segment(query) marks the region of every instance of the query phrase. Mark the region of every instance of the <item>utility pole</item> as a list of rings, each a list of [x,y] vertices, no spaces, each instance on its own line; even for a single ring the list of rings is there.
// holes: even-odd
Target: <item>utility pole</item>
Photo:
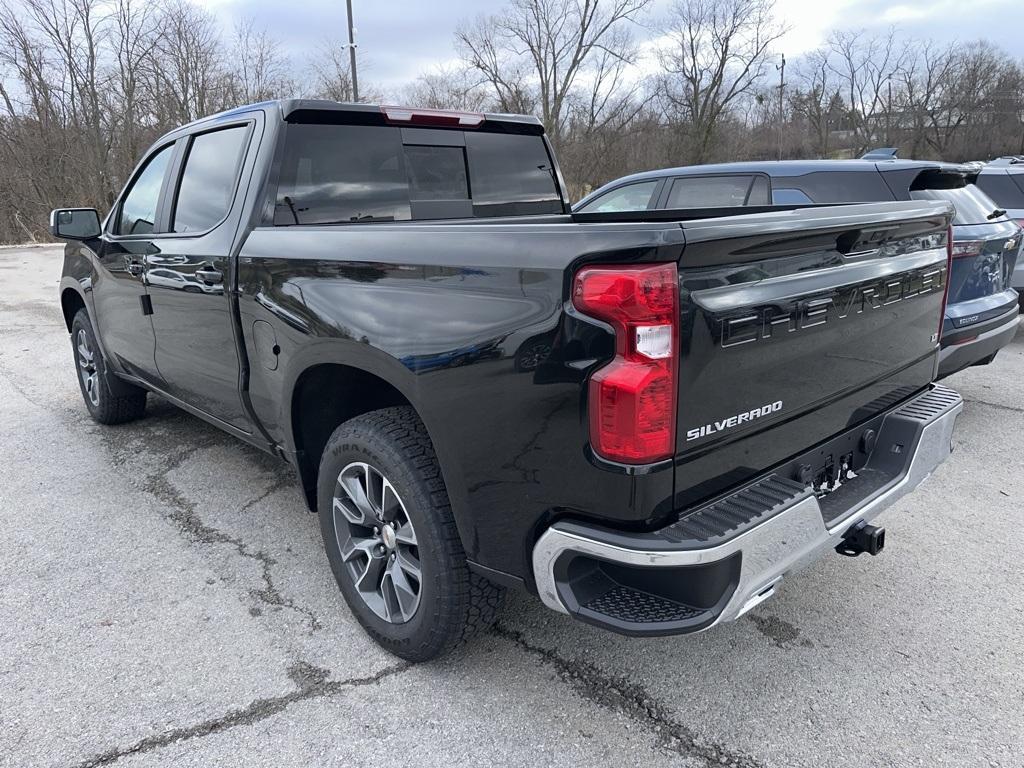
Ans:
[[[356,55],[356,45],[354,39],[354,29],[352,7],[352,0],[346,0],[347,4],[348,30],[348,37],[349,41],[348,45],[350,56],[350,68],[352,87],[353,102],[359,102],[357,74]]]
[[[885,142],[887,146],[894,146],[895,144],[892,138],[892,114],[893,110],[892,97],[892,83],[891,78],[888,81],[888,99],[886,107],[886,140]]]
[[[783,139],[784,117],[784,84],[785,86],[784,75],[786,60],[784,54],[781,54],[781,64],[776,67],[780,72],[779,99],[779,112],[778,117],[779,121],[778,132],[778,160],[782,161],[783,155]]]

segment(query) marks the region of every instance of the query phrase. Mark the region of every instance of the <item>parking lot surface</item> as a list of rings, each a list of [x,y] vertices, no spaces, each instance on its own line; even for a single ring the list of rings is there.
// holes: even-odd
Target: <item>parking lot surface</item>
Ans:
[[[0,766],[418,765],[867,766],[1024,766],[1024,332],[988,367],[971,369],[947,380],[967,401],[957,428],[955,453],[925,485],[884,514],[888,546],[880,558],[830,556],[786,580],[776,596],[739,621],[696,636],[642,640],[619,637],[558,616],[527,596],[510,595],[497,628],[443,662],[410,667],[375,647],[350,616],[326,564],[316,518],[306,511],[290,468],[151,396],[146,419],[118,428],[92,424],[81,401],[57,294],[61,249],[0,248],[0,677]]]

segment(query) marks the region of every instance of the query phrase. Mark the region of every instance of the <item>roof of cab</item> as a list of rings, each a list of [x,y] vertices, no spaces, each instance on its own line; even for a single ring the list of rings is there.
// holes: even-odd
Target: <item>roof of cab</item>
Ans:
[[[391,105],[383,105],[352,103],[313,99],[289,99],[278,102],[282,112],[282,117],[286,120],[295,113],[305,111],[338,112],[346,112],[370,114],[379,114]],[[493,122],[515,123],[536,126],[542,126],[541,122],[537,117],[530,115],[495,113],[482,113],[467,111],[467,113],[482,115],[486,121]],[[424,109],[429,112],[461,112],[464,110],[436,110]],[[416,106],[410,106],[411,111],[417,111]]]
[[[244,105],[203,117],[173,129],[162,136],[160,141],[180,132],[189,132],[197,127],[213,125],[231,120],[254,111],[278,111],[281,119],[285,120],[300,113],[351,113],[372,116],[383,115],[384,105],[351,103],[314,99],[280,99]],[[534,116],[526,115],[491,113],[473,113],[482,115],[485,121],[493,123],[508,123],[534,127],[542,130],[543,126],[540,120]]]

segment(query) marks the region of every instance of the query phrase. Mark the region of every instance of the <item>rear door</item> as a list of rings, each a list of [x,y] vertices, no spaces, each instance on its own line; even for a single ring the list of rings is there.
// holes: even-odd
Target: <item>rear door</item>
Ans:
[[[240,366],[231,310],[231,250],[239,222],[240,197],[237,193],[246,156],[253,139],[257,118],[249,117],[234,123],[224,124],[180,139],[171,186],[168,231],[160,240],[160,251],[146,256],[147,280],[153,308],[152,320],[156,338],[156,363],[170,394],[216,418],[246,431],[250,425],[241,401],[239,381]]]
[[[692,221],[683,225],[686,244],[680,263],[680,350],[676,472],[677,506],[687,506],[737,484],[873,416],[925,387],[935,376],[938,335],[947,270],[947,227],[951,212],[947,204],[884,203]]]

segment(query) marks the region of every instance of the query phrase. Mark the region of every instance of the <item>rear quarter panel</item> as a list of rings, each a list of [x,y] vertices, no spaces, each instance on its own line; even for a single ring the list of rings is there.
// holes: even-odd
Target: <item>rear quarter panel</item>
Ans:
[[[673,478],[670,465],[638,476],[598,467],[588,456],[583,396],[588,372],[611,353],[611,337],[602,329],[567,312],[569,267],[587,261],[674,261],[682,251],[682,236],[677,224],[584,226],[556,218],[545,223],[418,224],[256,228],[244,243],[238,262],[241,320],[251,365],[250,396],[258,416],[275,439],[294,450],[290,404],[296,381],[310,366],[336,362],[373,373],[399,389],[420,414],[435,445],[464,545],[471,559],[489,567],[529,579],[528,551],[537,529],[555,517],[585,512],[589,518],[636,525],[671,506]],[[271,324],[281,351],[276,371],[261,366],[251,330],[256,320]]]

